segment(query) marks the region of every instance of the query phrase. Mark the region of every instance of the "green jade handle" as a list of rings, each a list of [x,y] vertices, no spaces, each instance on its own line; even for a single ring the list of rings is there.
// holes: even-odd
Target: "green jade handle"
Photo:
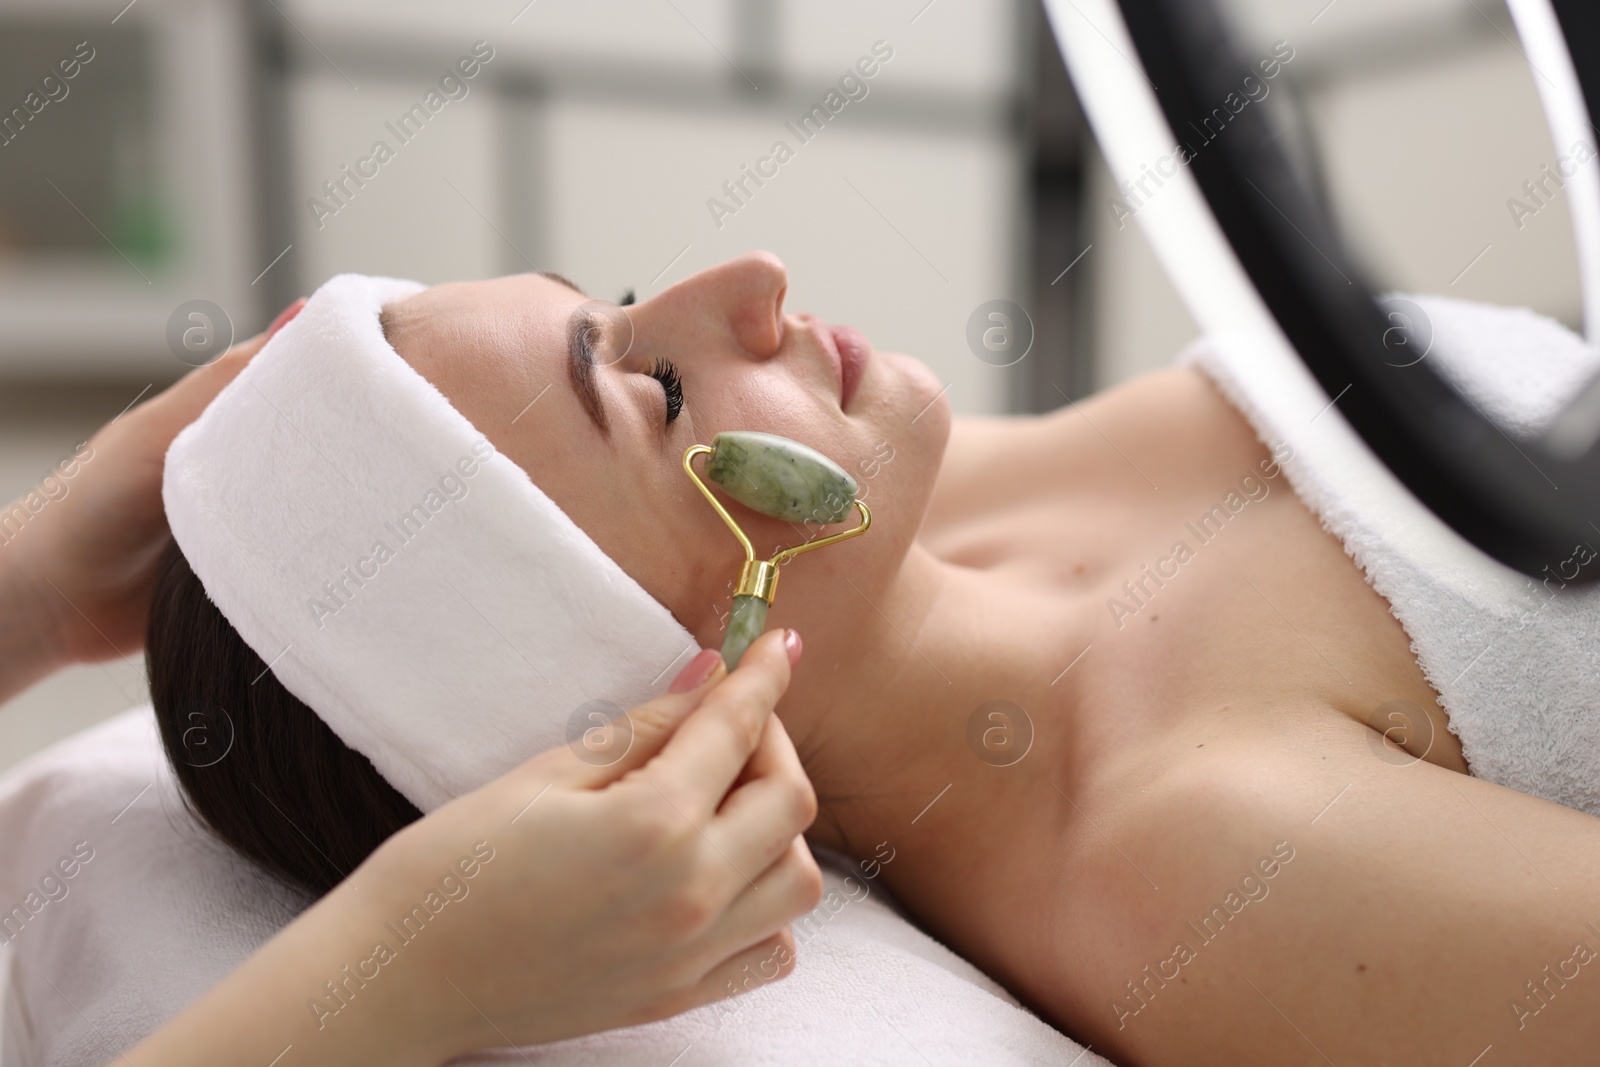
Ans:
[[[764,631],[770,605],[758,596],[741,595],[733,597],[733,604],[721,650],[723,660],[729,672],[734,670],[747,649]]]

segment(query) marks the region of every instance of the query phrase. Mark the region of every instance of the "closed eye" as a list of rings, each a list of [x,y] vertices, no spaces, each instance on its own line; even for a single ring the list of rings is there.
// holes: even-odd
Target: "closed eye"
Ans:
[[[666,402],[666,422],[669,426],[680,414],[684,405],[684,398],[681,375],[675,365],[668,360],[658,358],[652,364],[646,373],[660,383],[664,391]]]

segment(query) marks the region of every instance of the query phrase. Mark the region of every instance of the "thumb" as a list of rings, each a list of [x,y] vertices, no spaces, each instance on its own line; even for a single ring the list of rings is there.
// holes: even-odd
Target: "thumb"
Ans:
[[[598,709],[568,726],[568,743],[535,759],[546,764],[540,769],[547,775],[574,788],[600,789],[644,765],[657,755],[681,725],[728,673],[719,652],[703,648],[678,674],[667,693],[628,710],[609,714]]]

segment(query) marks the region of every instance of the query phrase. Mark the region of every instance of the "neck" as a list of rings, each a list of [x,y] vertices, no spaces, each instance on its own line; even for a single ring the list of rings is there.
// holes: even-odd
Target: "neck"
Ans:
[[[819,796],[819,817],[808,835],[813,842],[857,857],[872,857],[882,841],[894,847],[934,810],[967,783],[994,772],[995,754],[987,762],[973,746],[995,719],[979,708],[991,701],[1009,701],[1028,709],[1033,718],[1066,693],[1049,685],[1064,636],[1076,628],[1060,602],[1020,580],[945,563],[915,544],[892,579],[875,588],[843,586],[844,603],[833,617],[823,655],[803,660],[780,711]],[[984,725],[969,735],[975,715]]]

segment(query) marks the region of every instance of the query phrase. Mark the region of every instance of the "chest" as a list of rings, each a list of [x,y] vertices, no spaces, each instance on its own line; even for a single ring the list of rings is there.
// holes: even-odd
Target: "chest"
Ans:
[[[1062,616],[1061,647],[1084,650],[1075,681],[1079,721],[1091,742],[1100,716],[1105,742],[1125,747],[1129,731],[1142,726],[1159,734],[1195,727],[1250,728],[1249,716],[1270,717],[1271,708],[1320,706],[1369,723],[1399,700],[1416,709],[1432,758],[1456,762],[1445,717],[1414,658],[1408,636],[1340,544],[1297,497],[1281,467],[1293,454],[1289,443],[1260,441],[1239,413],[1195,370],[1178,369],[1144,378],[1076,407],[1022,425],[990,424],[952,448],[970,447],[976,462],[942,484],[924,532],[925,543],[949,560],[1022,578],[1071,606]]]

